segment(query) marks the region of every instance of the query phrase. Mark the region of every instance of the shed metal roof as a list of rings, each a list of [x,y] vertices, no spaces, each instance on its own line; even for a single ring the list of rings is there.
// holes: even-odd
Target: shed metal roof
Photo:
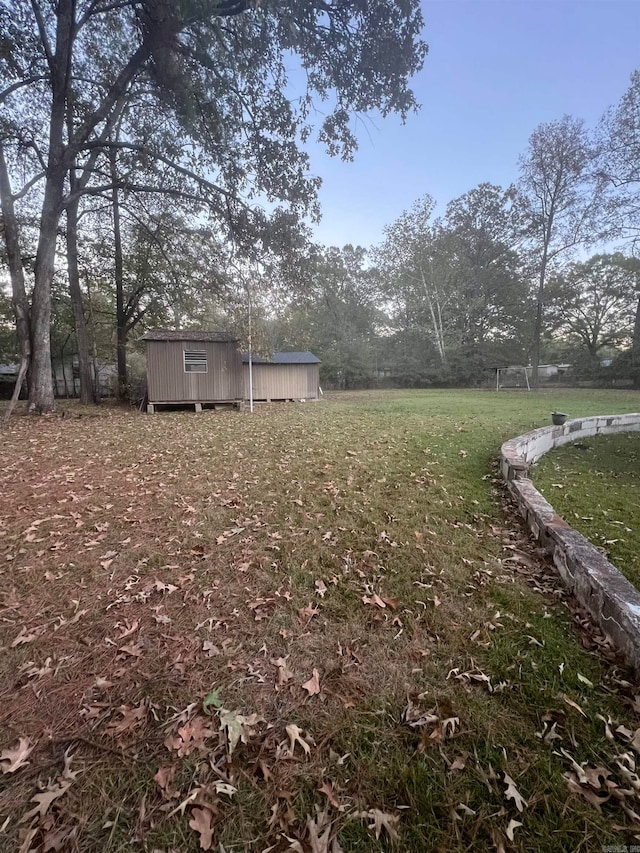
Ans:
[[[275,352],[271,358],[264,358],[251,352],[251,364],[321,364],[322,362],[311,352]],[[242,352],[242,364],[249,364],[249,353]]]
[[[320,363],[320,360],[312,353],[308,351],[303,352],[281,352],[275,353],[272,360],[274,363],[285,364],[309,364]]]
[[[140,339],[146,341],[205,341],[226,342],[235,341],[238,339],[228,334],[214,331],[153,329],[147,332]]]
[[[253,353],[251,359],[253,364],[320,364],[321,362],[313,353],[307,351],[303,352],[278,352],[274,353],[271,359],[265,359]],[[243,363],[249,363],[249,353],[243,353],[242,357]]]

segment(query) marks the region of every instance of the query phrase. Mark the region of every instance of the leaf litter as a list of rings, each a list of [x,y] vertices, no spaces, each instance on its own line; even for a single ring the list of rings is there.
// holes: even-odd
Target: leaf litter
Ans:
[[[399,801],[394,785],[386,789],[362,760],[358,733],[370,731],[404,756],[398,767],[421,761],[451,781],[452,831],[462,847],[466,832],[493,839],[495,820],[505,845],[537,817],[539,797],[526,753],[511,744],[508,757],[496,746],[491,756],[475,752],[483,725],[467,706],[470,700],[494,708],[521,681],[520,671],[543,653],[544,635],[516,613],[510,624],[504,603],[480,617],[485,598],[523,581],[553,606],[564,597],[517,524],[464,515],[463,504],[441,489],[435,440],[427,468],[404,468],[411,437],[382,429],[374,436],[358,433],[341,419],[342,461],[335,458],[332,441],[304,438],[314,419],[301,410],[290,416],[267,408],[255,421],[221,416],[212,435],[205,419],[195,423],[201,451],[194,455],[179,418],[141,419],[121,413],[94,422],[18,421],[9,436],[16,461],[2,476],[8,504],[22,507],[6,516],[3,554],[12,584],[0,601],[2,640],[17,662],[3,714],[9,725],[0,756],[3,774],[11,783],[0,796],[18,845],[27,850],[65,849],[89,830],[104,840],[122,817],[105,798],[98,813],[82,787],[105,774],[126,789],[126,772],[147,778],[128,817],[131,836],[155,838],[183,819],[199,850],[229,843],[229,821],[247,796],[254,797],[265,848],[340,851],[342,835],[358,824],[372,839],[397,841],[420,815],[407,790]],[[615,661],[608,689],[628,703],[615,717],[601,704],[610,760],[593,762],[579,747],[578,725],[556,710],[536,720],[533,739],[565,769],[566,809],[585,807],[597,814],[614,815],[632,834],[638,825],[636,760],[640,703],[633,711],[633,683]],[[581,664],[570,682],[557,684],[544,701],[557,698],[586,725],[603,690],[594,669]],[[412,516],[404,527],[395,516],[414,501],[410,488],[453,514],[443,525],[434,510],[421,526]],[[497,666],[490,656],[501,631],[523,637],[515,670]],[[608,643],[574,610],[571,617],[594,653],[612,657]],[[19,455],[30,433],[38,432],[43,454]],[[239,459],[230,449],[248,438],[254,449]],[[316,800],[305,807],[302,792],[312,778]],[[215,459],[215,474],[201,464],[208,453]],[[273,456],[273,432],[286,436]],[[74,746],[74,765],[58,744]],[[406,479],[408,489],[398,501],[399,477]],[[360,444],[357,457],[347,453],[349,440]],[[343,461],[360,466],[343,478]],[[479,654],[469,656],[469,636]],[[272,453],[271,469],[260,463]]]

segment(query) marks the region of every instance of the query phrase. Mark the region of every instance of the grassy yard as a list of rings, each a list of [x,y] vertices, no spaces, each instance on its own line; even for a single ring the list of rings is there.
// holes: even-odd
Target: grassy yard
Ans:
[[[573,526],[604,551],[605,555],[640,589],[640,432],[631,432],[618,435],[602,436],[568,445],[546,455],[532,471],[536,485],[547,497],[554,507]]]
[[[640,749],[640,689],[601,636],[565,594],[507,505],[495,462],[503,440],[549,421],[553,408],[579,416],[639,410],[640,394],[565,390],[538,394],[436,391],[344,393],[314,405],[274,405],[249,413],[171,413],[152,416],[108,408],[37,419],[14,417],[2,433],[0,541],[0,849],[103,851],[343,851],[601,850],[603,844],[634,844],[640,840],[640,783],[635,768]]]

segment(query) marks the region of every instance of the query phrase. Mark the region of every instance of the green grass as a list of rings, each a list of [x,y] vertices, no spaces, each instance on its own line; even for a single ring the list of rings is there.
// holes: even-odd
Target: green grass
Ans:
[[[96,418],[13,419],[2,435],[7,464],[0,474],[4,507],[0,530],[1,751],[26,736],[36,745],[29,766],[0,777],[0,850],[18,849],[19,818],[39,786],[62,771],[62,748],[50,746],[69,736],[80,776],[48,813],[55,827],[75,827],[78,850],[199,849],[197,834],[189,827],[193,803],[174,811],[198,786],[210,791],[221,775],[238,789],[234,797],[217,796],[214,842],[230,852],[292,849],[289,837],[310,848],[308,822],[323,809],[344,851],[500,849],[500,845],[523,851],[586,850],[637,841],[640,805],[617,762],[632,749],[624,732],[640,729],[636,680],[614,659],[593,652],[603,639],[583,622],[508,506],[496,463],[502,441],[549,422],[554,408],[579,416],[639,410],[640,394],[564,390],[555,392],[398,391],[333,394],[320,404],[259,407],[255,413],[167,413],[151,417],[107,408]],[[165,741],[172,716],[195,703],[188,720],[211,689],[219,687],[226,707],[264,718],[229,757],[216,730],[202,751],[181,758]],[[572,759],[591,768],[606,766],[619,791],[599,809],[567,785]],[[383,829],[378,840],[360,815],[376,809],[399,820],[395,847]],[[108,727],[144,700],[149,711],[141,727],[114,737]],[[309,756],[284,749],[287,725],[297,724],[311,746]],[[165,798],[153,777],[160,766],[174,766],[176,792]],[[506,794],[506,772],[528,804],[520,813]],[[273,660],[285,657],[292,677],[279,687]],[[432,721],[413,729],[404,718],[408,706]],[[302,687],[317,669],[322,692],[312,696]],[[37,823],[34,844],[45,842],[46,825]],[[513,819],[522,823],[511,842],[506,834]],[[330,783],[339,809],[320,789]],[[30,641],[11,646],[23,628]],[[176,589],[153,589],[156,581]],[[129,642],[135,655],[120,651]]]
[[[640,588],[640,527],[638,520],[640,513],[640,432],[631,432],[617,435],[599,436],[565,446],[547,454],[533,470],[532,475],[538,488],[573,527],[581,532],[603,551],[606,555],[635,586]]]

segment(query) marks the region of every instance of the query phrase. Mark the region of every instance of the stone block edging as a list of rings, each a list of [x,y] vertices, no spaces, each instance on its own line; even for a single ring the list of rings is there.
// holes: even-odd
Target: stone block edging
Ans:
[[[550,450],[568,443],[600,434],[609,434],[640,430],[640,412],[620,415],[600,416],[568,420],[564,425],[544,427],[511,439],[502,445],[500,463],[502,476],[522,515],[534,535],[550,555],[562,580],[622,653],[630,665],[640,674],[640,593],[592,543],[568,525],[534,486],[528,475],[529,467]]]

